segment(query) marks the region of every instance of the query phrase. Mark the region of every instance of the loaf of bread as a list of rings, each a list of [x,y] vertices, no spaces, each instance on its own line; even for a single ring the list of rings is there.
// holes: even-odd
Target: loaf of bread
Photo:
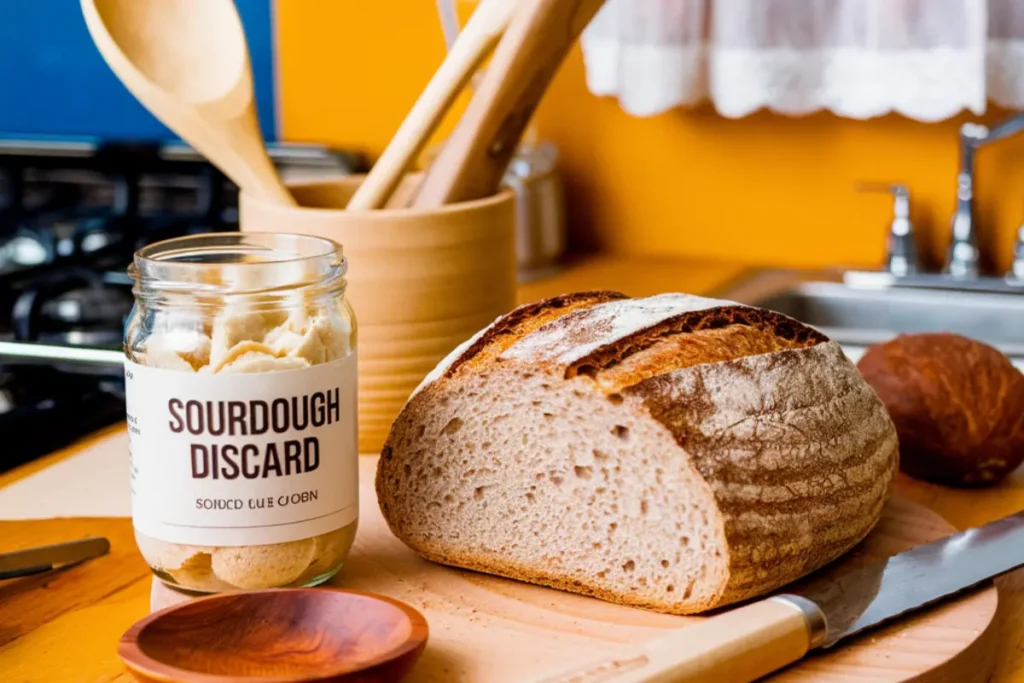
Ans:
[[[517,308],[451,353],[420,386],[396,419],[381,456],[376,481],[380,507],[394,534],[418,553],[434,561],[672,613],[696,613],[770,592],[832,561],[857,543],[876,525],[897,473],[897,436],[883,405],[836,343],[793,319],[757,308],[680,294],[631,299],[613,291],[570,294]]]

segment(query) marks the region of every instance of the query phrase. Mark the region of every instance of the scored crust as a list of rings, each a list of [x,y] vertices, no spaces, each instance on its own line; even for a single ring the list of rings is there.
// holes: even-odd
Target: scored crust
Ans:
[[[443,376],[452,377],[462,366],[473,367],[481,365],[492,359],[520,339],[550,322],[553,322],[578,310],[588,310],[596,304],[627,298],[625,294],[611,291],[596,291],[568,294],[521,306],[501,318],[492,325],[462,353],[447,369]]]
[[[817,569],[858,543],[875,524],[891,491],[896,469],[896,434],[881,403],[837,345],[818,332],[786,316],[746,306],[681,295],[626,300],[601,293],[561,298],[557,307],[541,302],[498,321],[452,357],[445,371],[425,382],[396,420],[380,460],[376,485],[381,508],[395,535],[431,560],[664,611],[689,614],[762,594]],[[550,535],[547,516],[570,515],[577,508],[587,513],[559,523],[589,548],[561,547]],[[590,529],[597,521],[645,537],[657,533],[661,541],[642,544],[612,532],[606,541]],[[560,551],[549,557],[517,534],[531,532]],[[614,435],[634,439],[627,445],[606,437],[609,424]],[[666,513],[686,522],[666,526]],[[641,510],[622,511],[635,503]]]
[[[717,308],[689,311],[666,319],[657,324],[640,330],[606,345],[571,363],[565,372],[567,378],[580,374],[592,374],[609,369],[636,355],[658,346],[662,352],[655,355],[659,364],[671,364],[671,369],[662,365],[651,368],[651,374],[694,365],[735,359],[749,355],[768,353],[786,348],[800,348],[825,342],[828,338],[811,328],[797,324],[792,319],[766,310],[742,306],[726,306]]]

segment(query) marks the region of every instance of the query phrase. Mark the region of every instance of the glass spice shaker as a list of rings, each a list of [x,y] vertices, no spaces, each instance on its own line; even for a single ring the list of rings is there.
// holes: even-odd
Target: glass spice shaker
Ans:
[[[137,252],[129,272],[135,281],[135,305],[126,325],[124,342],[133,521],[138,548],[156,575],[166,583],[192,591],[205,592],[317,585],[339,571],[354,541],[358,512],[358,465],[356,395],[356,322],[344,294],[346,265],[341,246],[330,240],[305,235],[225,233],[191,236],[154,243]]]

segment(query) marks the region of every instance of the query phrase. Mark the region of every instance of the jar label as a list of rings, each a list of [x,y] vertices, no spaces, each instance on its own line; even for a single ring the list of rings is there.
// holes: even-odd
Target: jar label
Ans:
[[[356,353],[344,358],[302,369],[248,374],[212,374],[175,371],[125,362],[127,418],[129,434],[132,516],[138,532],[171,543],[217,546],[263,545],[304,539],[333,531],[354,522],[358,513],[357,390]]]

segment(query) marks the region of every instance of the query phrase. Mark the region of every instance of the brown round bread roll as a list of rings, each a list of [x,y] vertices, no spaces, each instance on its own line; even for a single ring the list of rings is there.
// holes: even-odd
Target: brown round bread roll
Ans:
[[[913,476],[933,482],[961,486],[993,485],[1018,467],[1024,459],[1024,377],[1000,351],[983,343],[952,333],[899,335],[887,343],[871,346],[859,362],[857,367],[885,404],[896,426],[900,445],[901,469]]]

